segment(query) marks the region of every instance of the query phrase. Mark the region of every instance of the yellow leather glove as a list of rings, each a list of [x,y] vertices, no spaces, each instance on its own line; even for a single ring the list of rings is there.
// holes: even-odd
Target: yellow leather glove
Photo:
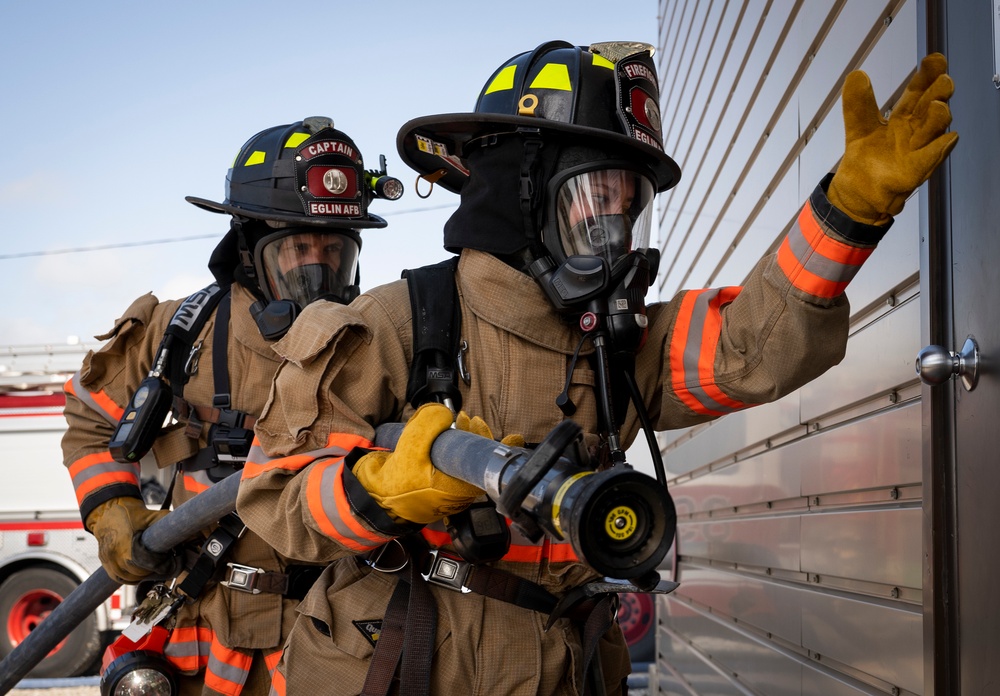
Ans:
[[[457,429],[473,433],[492,440],[495,439],[490,428],[482,418],[475,416],[470,418],[466,412],[460,411],[455,420],[455,426]],[[512,434],[505,437],[501,440],[502,444],[512,447],[525,447],[525,441],[523,436],[519,434]]]
[[[948,60],[938,52],[926,56],[887,121],[881,116],[868,75],[862,71],[854,71],[846,77],[842,95],[846,142],[845,154],[829,186],[828,196],[832,204],[858,222],[883,225],[902,210],[905,201],[933,172],[953,149],[959,134],[946,132],[952,120],[947,102],[954,90],[954,83],[946,73]]]
[[[169,555],[150,552],[134,541],[139,534],[170,511],[166,510],[149,510],[141,499],[132,497],[117,497],[101,503],[89,513],[85,522],[86,528],[93,533],[99,544],[98,554],[102,565],[111,578],[123,584],[134,584],[154,573],[164,574],[169,566]]]
[[[483,493],[479,488],[444,473],[435,468],[430,459],[430,450],[435,439],[452,426],[453,418],[451,410],[442,404],[429,403],[419,407],[404,428],[393,452],[378,451],[369,453],[360,458],[353,468],[354,475],[377,503],[396,519],[421,524],[427,524],[465,509]]]

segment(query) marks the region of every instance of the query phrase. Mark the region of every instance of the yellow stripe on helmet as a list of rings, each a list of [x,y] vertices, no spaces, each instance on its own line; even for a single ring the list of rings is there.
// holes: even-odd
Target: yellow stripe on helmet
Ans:
[[[542,67],[542,68],[536,76],[529,87],[529,89],[547,89],[567,91],[572,91],[572,86],[567,65],[558,63],[550,63]]]
[[[296,132],[289,137],[284,145],[284,148],[295,148],[310,137],[312,136],[308,133]]]
[[[266,157],[265,152],[257,150],[250,154],[250,155],[244,163],[244,166],[249,166],[259,164],[264,162]]]
[[[484,93],[484,96],[494,92],[504,91],[512,89],[514,84],[514,78],[517,65],[510,65],[501,70],[487,88]]]
[[[600,55],[593,53],[593,65],[596,66],[605,67],[610,69],[614,69],[614,63]]]

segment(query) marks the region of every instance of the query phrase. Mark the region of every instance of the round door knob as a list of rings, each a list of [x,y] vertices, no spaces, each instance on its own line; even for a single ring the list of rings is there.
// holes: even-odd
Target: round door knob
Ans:
[[[929,385],[937,385],[942,384],[957,376],[961,377],[964,386],[969,392],[974,389],[978,381],[979,349],[974,337],[969,336],[964,344],[961,352],[952,352],[941,346],[935,345],[926,346],[918,353],[915,363],[915,369],[922,382]]]

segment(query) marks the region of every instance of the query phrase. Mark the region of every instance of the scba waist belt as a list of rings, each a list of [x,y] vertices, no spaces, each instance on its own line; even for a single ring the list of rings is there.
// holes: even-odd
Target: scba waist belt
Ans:
[[[261,568],[228,562],[224,580],[219,583],[232,590],[254,594],[263,593],[279,594],[294,599],[302,600],[323,570],[322,566],[289,566],[285,573],[268,571]]]

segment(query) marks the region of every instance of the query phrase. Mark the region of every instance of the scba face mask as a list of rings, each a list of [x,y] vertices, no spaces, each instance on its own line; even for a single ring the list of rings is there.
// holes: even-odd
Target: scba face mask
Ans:
[[[265,236],[256,245],[254,264],[260,288],[266,299],[253,305],[250,310],[265,340],[276,340],[285,334],[303,308],[319,299],[348,304],[359,294],[358,277],[358,259],[360,251],[360,236],[353,230],[323,230],[305,227],[286,227]]]
[[[256,264],[263,293],[271,301],[289,300],[303,308],[317,299],[350,302],[357,270],[359,246],[356,240],[341,231],[318,231],[314,229],[288,228],[265,238],[258,245]]]
[[[641,302],[655,274],[659,256],[657,250],[648,248],[655,188],[648,176],[627,162],[606,161],[566,169],[551,179],[548,188],[548,210],[541,237],[547,256],[537,260],[528,268],[557,310],[570,313],[595,311],[602,316],[610,311],[597,306],[613,299],[623,285],[628,288],[628,306],[619,308],[629,313],[642,314]]]
[[[558,233],[558,243],[550,245],[548,239],[545,244],[562,260],[575,255],[601,257],[612,267],[629,252],[647,249],[652,217],[653,185],[647,178],[636,172],[626,169],[601,169],[574,174],[570,171],[558,186],[555,198],[555,226]]]

